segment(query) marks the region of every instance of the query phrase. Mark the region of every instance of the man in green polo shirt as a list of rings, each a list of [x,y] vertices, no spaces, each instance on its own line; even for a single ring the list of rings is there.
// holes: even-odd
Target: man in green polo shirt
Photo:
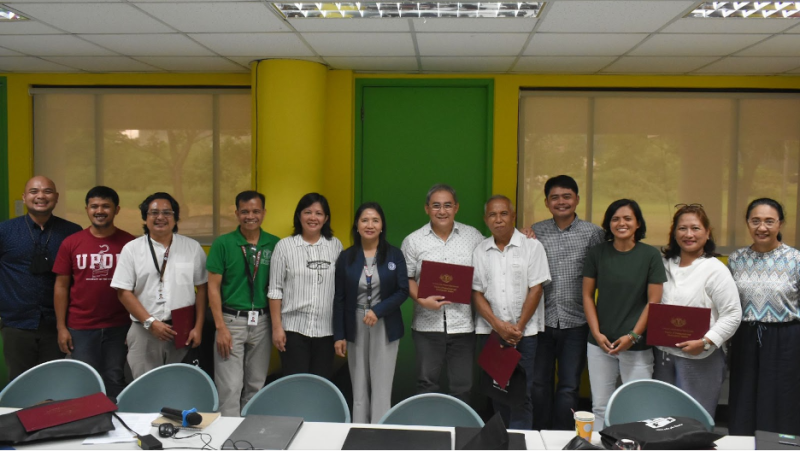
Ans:
[[[216,327],[215,380],[220,398],[220,412],[225,416],[240,416],[241,409],[265,384],[271,350],[271,334],[266,295],[269,278],[271,254],[279,238],[263,231],[261,227],[265,213],[265,196],[255,191],[244,191],[236,196],[236,216],[240,225],[237,230],[221,236],[214,241],[207,260],[209,303]]]

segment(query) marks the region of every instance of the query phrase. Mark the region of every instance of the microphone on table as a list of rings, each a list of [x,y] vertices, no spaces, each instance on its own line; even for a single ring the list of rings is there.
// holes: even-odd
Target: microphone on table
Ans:
[[[164,416],[170,419],[181,422],[184,427],[189,426],[199,425],[203,420],[202,416],[197,412],[196,408],[189,410],[182,410],[165,407],[163,407],[160,413]]]

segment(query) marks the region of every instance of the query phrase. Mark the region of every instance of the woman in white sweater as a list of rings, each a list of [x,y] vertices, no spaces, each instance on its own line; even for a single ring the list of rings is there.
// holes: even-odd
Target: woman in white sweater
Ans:
[[[725,372],[725,358],[721,348],[733,335],[741,321],[742,311],[737,288],[728,268],[714,256],[715,245],[709,220],[702,206],[698,204],[679,204],[671,225],[668,247],[662,250],[667,278],[663,293],[662,304],[667,304],[707,308],[711,309],[710,327],[702,339],[676,343],[674,347],[657,347],[653,378],[675,385],[685,391],[695,399],[714,417]]]

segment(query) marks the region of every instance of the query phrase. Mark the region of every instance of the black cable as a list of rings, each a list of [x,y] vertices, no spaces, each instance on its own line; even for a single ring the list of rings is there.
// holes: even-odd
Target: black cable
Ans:
[[[232,439],[228,438],[223,444],[221,448],[222,449],[224,449],[226,443],[231,442],[234,450],[252,450],[256,449],[249,441],[243,440],[239,440],[233,441]],[[239,443],[242,442],[249,444],[249,448],[241,448],[237,447],[237,443]]]
[[[211,447],[210,444],[212,440],[212,436],[209,434],[200,432],[196,432],[192,434],[184,437],[177,437],[177,435],[173,435],[172,439],[178,440],[187,439],[199,436],[204,445],[199,450],[215,450],[215,448]],[[198,449],[195,447],[171,447],[169,448],[163,448],[166,449]]]
[[[130,428],[122,419],[116,412],[112,412],[113,416],[116,417],[119,422],[128,430],[134,434],[137,438],[140,437],[140,434]]]

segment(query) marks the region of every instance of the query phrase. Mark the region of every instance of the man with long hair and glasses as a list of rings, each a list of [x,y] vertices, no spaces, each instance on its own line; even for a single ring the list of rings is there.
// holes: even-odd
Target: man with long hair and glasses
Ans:
[[[181,362],[188,351],[188,346],[195,348],[200,345],[207,298],[207,288],[206,255],[197,241],[179,234],[177,223],[180,219],[180,208],[178,203],[169,193],[159,192],[147,197],[139,206],[144,225],[144,235],[126,244],[122,250],[111,286],[117,289],[118,297],[130,314],[133,321],[127,336],[128,360],[134,379],[161,365]],[[172,311],[194,305],[195,322],[185,341],[175,342],[177,333],[172,326]]]

